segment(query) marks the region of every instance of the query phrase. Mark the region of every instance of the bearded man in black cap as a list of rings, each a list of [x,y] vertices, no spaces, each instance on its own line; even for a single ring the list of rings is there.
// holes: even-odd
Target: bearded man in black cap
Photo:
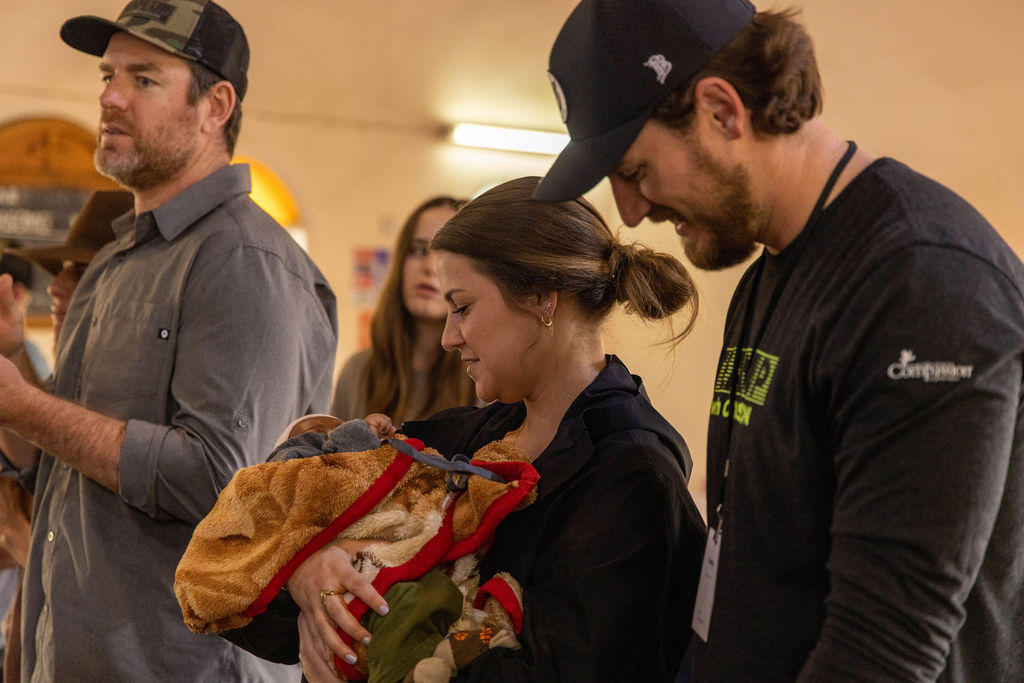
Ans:
[[[702,680],[745,681],[792,680],[1024,680],[1024,423],[1021,399],[1024,364],[1024,266],[983,217],[951,191],[891,159],[875,157],[830,130],[821,120],[822,92],[811,40],[791,12],[757,12],[747,0],[583,0],[568,19],[550,54],[550,79],[572,139],[535,192],[538,199],[563,200],[581,195],[607,175],[624,223],[633,227],[644,218],[672,223],[694,265],[712,270],[741,263],[761,244],[764,252],[741,279],[730,307],[714,390],[708,444],[708,547],[694,614],[697,676]]]
[[[70,19],[60,33],[70,46],[102,58],[101,120],[95,156],[96,168],[134,192],[134,209],[112,221],[116,238],[97,252],[75,291],[58,344],[52,396],[23,380],[24,347],[21,315],[12,305],[10,281],[0,281],[0,422],[24,440],[3,442],[4,469],[13,470],[35,494],[32,539],[23,589],[23,681],[229,681],[282,680],[282,669],[256,659],[222,639],[192,634],[185,626],[172,588],[175,568],[192,534],[236,469],[262,461],[285,426],[297,416],[327,409],[336,340],[336,301],[321,273],[283,229],[251,201],[248,167],[229,165],[240,122],[240,103],[247,89],[248,46],[241,26],[219,5],[205,0],[133,0],[115,21],[89,16]]]

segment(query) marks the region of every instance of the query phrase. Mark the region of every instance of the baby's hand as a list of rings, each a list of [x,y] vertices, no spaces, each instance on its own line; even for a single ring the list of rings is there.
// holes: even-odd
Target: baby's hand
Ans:
[[[365,421],[372,430],[376,433],[378,437],[382,439],[394,436],[396,429],[390,417],[386,415],[378,413],[367,415]]]

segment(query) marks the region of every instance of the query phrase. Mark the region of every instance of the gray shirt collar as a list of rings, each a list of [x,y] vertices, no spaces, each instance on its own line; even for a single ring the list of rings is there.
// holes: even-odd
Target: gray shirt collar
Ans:
[[[119,240],[135,229],[135,243],[143,242],[149,237],[148,233],[155,227],[167,242],[172,241],[201,217],[223,203],[228,198],[241,194],[248,194],[251,190],[250,170],[248,164],[232,164],[221,168],[195,183],[156,208],[139,216],[129,213],[113,221],[112,226]]]

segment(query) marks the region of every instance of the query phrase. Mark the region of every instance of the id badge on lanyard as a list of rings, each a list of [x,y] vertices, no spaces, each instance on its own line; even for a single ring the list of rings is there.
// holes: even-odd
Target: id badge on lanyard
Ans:
[[[708,642],[708,637],[712,612],[719,559],[719,553],[721,541],[721,525],[708,533],[691,625],[693,630],[704,642]]]

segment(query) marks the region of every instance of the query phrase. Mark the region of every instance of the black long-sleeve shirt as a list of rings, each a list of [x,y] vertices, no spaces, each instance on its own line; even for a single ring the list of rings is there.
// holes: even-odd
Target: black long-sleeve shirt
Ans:
[[[1024,681],[1024,424],[1020,405],[1024,335],[1024,266],[979,214],[953,193],[890,159],[881,159],[860,174],[823,213],[821,222],[778,255],[766,257],[746,339],[739,339],[753,283],[752,270],[739,284],[728,321],[708,436],[708,523],[716,528],[726,456],[730,462],[721,517],[724,524],[709,642],[697,644],[698,676],[715,681],[871,680]],[[768,303],[785,272],[791,273],[773,311]]]
[[[524,617],[520,650],[492,649],[472,662],[459,680],[514,681],[673,680],[690,638],[690,619],[706,528],[685,486],[691,462],[683,439],[652,407],[640,382],[612,355],[606,367],[570,406],[551,445],[532,463],[541,475],[538,500],[525,509],[510,514],[498,527],[493,544],[481,565],[481,582],[500,570],[509,572],[523,587]],[[443,412],[426,421],[405,423],[400,430],[447,455],[470,454],[518,426],[525,415],[523,404],[493,404],[483,408],[458,408]],[[275,605],[246,628],[226,636],[255,653],[282,661],[297,661],[297,634],[287,605]]]

